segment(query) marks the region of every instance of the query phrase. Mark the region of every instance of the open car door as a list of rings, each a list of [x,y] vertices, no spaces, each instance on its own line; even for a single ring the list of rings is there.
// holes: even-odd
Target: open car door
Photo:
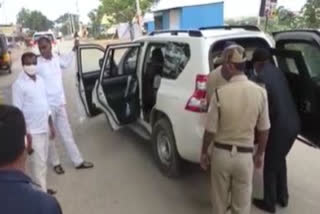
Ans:
[[[301,136],[303,137],[302,141],[315,146],[320,147],[320,67],[320,32],[316,31],[291,31],[287,32],[283,32],[275,33],[274,35],[276,42],[276,49],[272,52],[277,58],[279,68],[284,72],[288,80],[291,91],[297,105],[297,108],[299,112],[301,123]]]
[[[93,101],[92,93],[95,85],[100,75],[100,66],[99,62],[104,56],[104,52],[105,52],[104,48],[99,45],[91,44],[84,44],[78,46],[77,53],[77,65],[78,69],[77,76],[77,86],[80,98],[83,105],[86,113],[88,117],[92,117],[97,115],[101,113],[101,110],[97,107]]]
[[[125,43],[123,44],[119,44],[109,45],[106,50],[103,61],[99,79],[96,90],[97,101],[100,107],[106,115],[113,130],[116,130],[124,126],[135,122],[139,117],[141,108],[139,97],[139,84],[137,74],[139,63],[141,43]]]

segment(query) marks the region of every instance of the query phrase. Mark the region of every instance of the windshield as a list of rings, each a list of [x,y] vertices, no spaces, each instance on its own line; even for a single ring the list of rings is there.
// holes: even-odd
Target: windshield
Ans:
[[[50,39],[52,41],[54,41],[55,40],[53,35],[51,34],[35,34],[33,37],[33,38],[36,42],[39,38],[44,37],[46,37]]]

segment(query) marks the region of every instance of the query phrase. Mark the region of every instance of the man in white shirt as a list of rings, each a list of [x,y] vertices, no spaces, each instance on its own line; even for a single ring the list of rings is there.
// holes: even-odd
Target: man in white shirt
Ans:
[[[84,160],[75,142],[70,125],[66,109],[66,102],[63,84],[62,75],[62,69],[68,68],[71,64],[73,60],[74,53],[72,52],[65,56],[56,56],[52,54],[52,48],[51,41],[48,37],[43,37],[38,40],[38,45],[41,55],[38,59],[37,70],[38,75],[42,77],[46,85],[48,99],[50,108],[52,112],[53,120],[54,125],[69,156],[77,169],[83,169],[92,168],[93,164]],[[51,143],[49,149],[49,158],[54,167],[55,172],[58,174],[63,174],[64,170],[61,165],[59,157],[54,144]],[[79,43],[76,39],[75,46],[72,51],[75,51]]]
[[[46,182],[47,170],[47,165],[49,142],[49,134],[51,139],[55,138],[55,132],[48,102],[45,85],[41,77],[36,75],[36,63],[37,65],[36,55],[32,53],[25,53],[22,57],[23,72],[19,75],[12,87],[13,101],[13,105],[20,109],[23,113],[26,121],[28,136],[30,141],[32,138],[33,146],[33,152],[30,156],[28,163],[29,167],[28,168],[30,176],[35,183],[41,186],[43,191],[47,192]],[[55,193],[51,190],[48,190],[49,193]]]

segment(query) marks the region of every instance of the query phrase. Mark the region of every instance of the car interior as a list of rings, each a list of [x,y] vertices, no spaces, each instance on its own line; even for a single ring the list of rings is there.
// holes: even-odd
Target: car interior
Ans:
[[[234,43],[239,45],[245,48],[246,52],[246,55],[248,60],[246,66],[246,70],[248,71],[253,69],[253,66],[251,62],[252,57],[253,53],[256,48],[265,48],[269,49],[270,47],[266,41],[262,39],[258,38],[245,38],[241,39],[223,40],[213,44],[213,45],[209,54],[209,61],[210,71],[214,70],[215,68],[219,66],[219,64],[215,64],[217,58],[220,57],[224,49],[227,45],[229,43]]]
[[[291,41],[287,41],[283,40],[277,44],[277,48],[281,49],[281,50],[285,49],[289,51],[299,51],[299,53],[295,53],[297,59],[297,63],[294,63],[293,59],[284,58],[280,57],[278,59],[279,66],[286,72],[289,84],[291,88],[292,93],[297,104],[300,115],[301,123],[301,133],[303,136],[307,136],[308,140],[312,141],[320,146],[320,140],[318,137],[319,130],[318,129],[318,122],[320,119],[319,109],[320,107],[320,93],[318,68],[318,61],[313,58],[320,55],[320,51],[315,44],[305,42]]]
[[[143,107],[144,115],[147,121],[149,121],[150,114],[152,109],[156,103],[156,99],[158,90],[160,85],[161,75],[162,77],[164,58],[162,49],[165,45],[153,45],[149,47],[149,48],[146,56],[142,81],[143,83],[143,88],[142,86],[143,92],[143,98],[142,96],[143,102]]]
[[[139,90],[138,79],[136,74],[137,66],[137,61],[139,52],[139,48],[135,47],[129,49],[126,51],[118,64],[116,63],[117,61],[115,52],[121,50],[117,49],[113,49],[107,63],[107,67],[104,72],[103,78],[101,84],[106,98],[110,107],[114,112],[118,120],[121,125],[127,124],[137,119],[140,113],[139,96]]]
[[[94,88],[95,84],[98,79],[100,75],[100,70],[96,70],[98,71],[86,72],[88,73],[82,73],[82,79],[84,87],[85,93],[85,98],[87,101],[88,106],[90,115],[93,116],[95,116],[101,113],[101,110],[95,106],[92,101],[92,92]],[[80,81],[80,75],[78,70],[77,75],[78,81]],[[84,104],[84,100],[80,100],[83,102]]]

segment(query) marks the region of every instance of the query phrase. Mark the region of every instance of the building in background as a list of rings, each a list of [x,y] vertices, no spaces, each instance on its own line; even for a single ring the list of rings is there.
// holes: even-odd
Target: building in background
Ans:
[[[196,29],[202,27],[215,26],[224,25],[224,0],[174,0],[160,0],[152,9],[154,16],[154,27],[156,30],[191,29]],[[149,22],[148,25],[152,25]]]
[[[8,25],[4,25],[0,24],[0,33],[1,33],[8,37],[11,36],[18,36],[22,33],[22,29],[20,25],[14,25],[12,24]]]
[[[154,17],[153,13],[146,13],[143,18],[144,28],[147,33],[149,33],[155,30],[155,26]]]

